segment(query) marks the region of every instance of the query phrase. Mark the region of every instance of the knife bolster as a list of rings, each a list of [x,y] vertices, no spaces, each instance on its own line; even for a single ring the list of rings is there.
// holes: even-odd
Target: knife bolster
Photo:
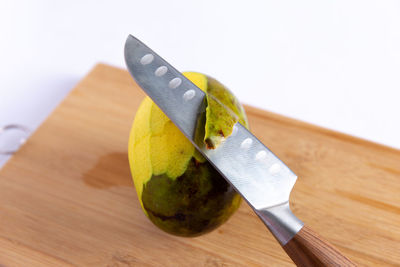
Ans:
[[[287,244],[302,228],[305,224],[297,218],[291,211],[289,205],[289,201],[284,203],[276,206],[257,210],[255,212],[264,223],[279,242],[283,246]]]

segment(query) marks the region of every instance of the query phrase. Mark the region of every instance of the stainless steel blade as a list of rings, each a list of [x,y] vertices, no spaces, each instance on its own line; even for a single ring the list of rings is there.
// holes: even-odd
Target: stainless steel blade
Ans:
[[[288,167],[240,123],[235,124],[233,134],[227,138],[216,149],[208,150],[202,142],[196,143],[194,137],[198,117],[205,109],[205,93],[186,78],[178,71],[135,37],[130,35],[126,41],[125,50],[125,60],[131,74],[138,84],[208,160],[243,197],[268,227],[281,244],[285,244],[302,228],[303,223],[292,214],[289,208],[289,195],[296,181],[297,177]]]
[[[133,36],[129,36],[126,42],[125,49],[125,58],[128,69],[133,77],[140,86],[160,108],[190,140],[193,140],[195,132],[198,115],[205,110],[204,101],[205,93],[159,56],[153,51]],[[194,95],[187,95],[194,91]]]

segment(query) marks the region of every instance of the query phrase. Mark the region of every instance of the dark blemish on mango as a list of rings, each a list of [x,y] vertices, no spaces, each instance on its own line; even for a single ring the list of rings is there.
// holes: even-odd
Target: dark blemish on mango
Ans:
[[[185,215],[181,213],[177,213],[171,216],[166,216],[159,213],[157,213],[147,208],[147,212],[152,214],[154,216],[159,218],[164,221],[167,220],[171,220],[175,219],[179,221],[184,221],[186,216]]]
[[[204,141],[206,145],[207,150],[208,149],[215,149],[215,147],[212,141],[210,141],[212,140],[208,138]]]
[[[182,175],[173,180],[166,175],[153,175],[151,179],[144,185],[142,196],[143,205],[151,221],[160,228],[169,233],[182,236],[197,236],[213,230],[229,218],[232,213],[237,209],[240,203],[235,204],[236,206],[232,208],[233,201],[237,194],[230,184],[207,162],[198,164],[194,158],[189,163],[186,172]]]

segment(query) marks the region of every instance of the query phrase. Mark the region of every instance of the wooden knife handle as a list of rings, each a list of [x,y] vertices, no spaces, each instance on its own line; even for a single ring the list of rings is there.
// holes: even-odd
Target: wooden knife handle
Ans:
[[[308,227],[303,225],[303,228],[287,243],[283,247],[283,248],[297,266],[357,266],[347,258],[331,245],[325,241]]]

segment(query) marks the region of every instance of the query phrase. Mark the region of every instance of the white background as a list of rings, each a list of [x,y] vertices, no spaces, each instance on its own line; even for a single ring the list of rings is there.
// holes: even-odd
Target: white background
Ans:
[[[0,126],[10,123],[20,123],[34,130],[85,74],[99,61],[124,68],[123,46],[129,32],[142,40],[180,70],[193,70],[206,73],[217,78],[231,89],[245,103],[329,128],[395,147],[400,148],[399,102],[400,92],[400,1],[394,1],[227,1],[210,0],[206,1],[148,1],[8,1],[0,0]],[[0,145],[7,145],[3,139],[0,135]],[[6,159],[0,156],[0,165]]]

